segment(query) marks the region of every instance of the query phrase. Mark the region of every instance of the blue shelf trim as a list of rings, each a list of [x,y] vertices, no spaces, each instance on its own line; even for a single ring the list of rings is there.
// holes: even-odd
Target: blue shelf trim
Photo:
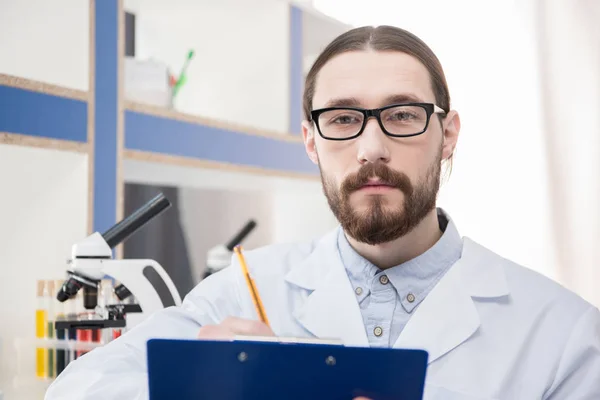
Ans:
[[[152,152],[174,156],[180,156],[253,167],[257,167],[285,172],[312,174],[318,177],[318,168],[309,160],[301,143],[297,143],[206,126],[151,115],[132,111],[125,111],[125,149]]]
[[[53,139],[74,141],[83,143],[87,142],[87,102],[6,86],[0,85],[0,131]]]
[[[117,123],[118,109],[117,105],[118,75],[118,0],[96,0],[95,5],[95,97],[94,101],[95,113],[94,195],[93,226],[94,231],[103,232],[116,223],[117,209]]]

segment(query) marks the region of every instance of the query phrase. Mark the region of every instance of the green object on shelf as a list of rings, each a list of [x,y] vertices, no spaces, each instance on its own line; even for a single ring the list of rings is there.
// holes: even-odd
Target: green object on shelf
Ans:
[[[173,90],[172,97],[175,98],[181,88],[187,81],[187,74],[186,76],[187,69],[190,63],[194,56],[194,50],[190,50],[185,61],[178,78],[173,88]]]

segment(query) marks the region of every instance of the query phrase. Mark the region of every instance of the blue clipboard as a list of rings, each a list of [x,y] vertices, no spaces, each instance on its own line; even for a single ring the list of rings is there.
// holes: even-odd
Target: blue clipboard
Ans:
[[[350,400],[357,396],[363,396],[376,400],[422,400],[426,374],[428,355],[426,351],[418,350],[347,347],[335,345],[278,343],[249,341],[220,341],[153,339],[147,342],[149,400],[199,400],[245,400],[262,399],[311,400],[319,399],[336,400]]]

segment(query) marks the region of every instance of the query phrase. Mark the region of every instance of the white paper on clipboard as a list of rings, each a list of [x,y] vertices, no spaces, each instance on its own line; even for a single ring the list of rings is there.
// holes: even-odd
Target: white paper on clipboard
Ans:
[[[269,342],[293,344],[313,344],[334,345],[338,345],[343,346],[343,342],[338,339],[326,339],[314,338],[292,337],[263,336],[250,336],[238,335],[234,337],[234,341],[248,341]]]

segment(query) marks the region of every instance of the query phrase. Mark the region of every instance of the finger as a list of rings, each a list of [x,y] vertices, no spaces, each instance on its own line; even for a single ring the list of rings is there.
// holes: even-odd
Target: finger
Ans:
[[[275,336],[273,331],[264,323],[260,321],[245,319],[234,317],[227,317],[220,325],[225,327],[231,331],[235,334],[239,335],[256,336]]]
[[[207,325],[200,328],[197,336],[199,339],[214,340],[234,340],[235,334],[225,326],[219,325]]]

